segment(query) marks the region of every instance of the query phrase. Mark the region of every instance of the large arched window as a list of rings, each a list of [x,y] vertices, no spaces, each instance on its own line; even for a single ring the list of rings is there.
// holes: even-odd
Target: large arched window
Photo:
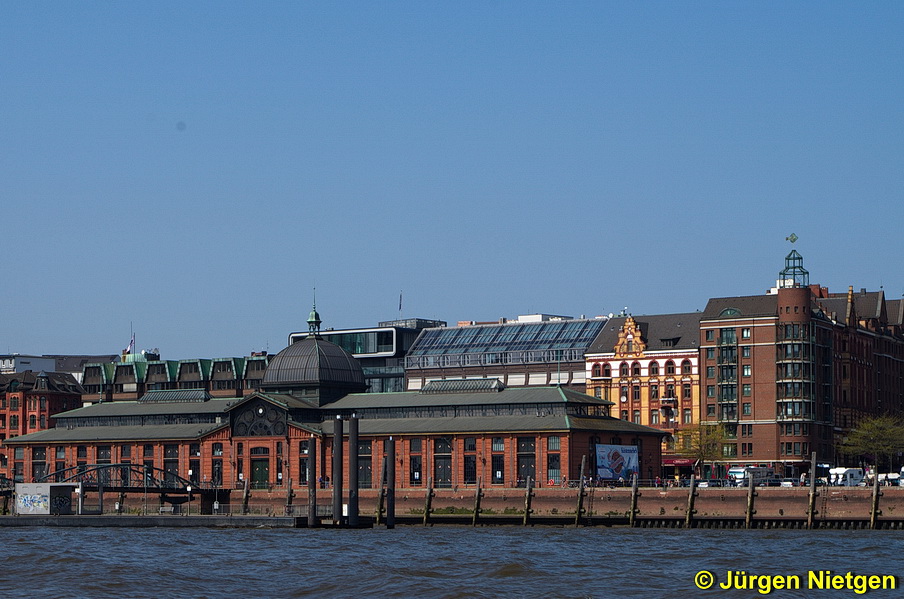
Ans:
[[[640,376],[641,372],[641,367],[639,362],[634,362],[631,367],[633,377],[634,376]]]
[[[595,377],[600,377],[602,371],[601,367],[599,363],[595,363],[592,367],[592,376]]]
[[[692,364],[690,360],[689,359],[685,359],[682,363],[681,368],[682,374],[686,374],[688,375],[692,373]]]
[[[606,363],[603,368],[603,376],[606,377],[611,377],[611,366],[607,363]]]
[[[651,376],[655,376],[659,375],[659,366],[658,362],[654,361],[650,364],[649,368]]]
[[[629,365],[626,362],[622,362],[620,366],[620,376],[625,377],[631,376],[630,375]]]
[[[675,364],[672,360],[668,360],[665,366],[667,376],[668,375],[674,375],[675,373]]]

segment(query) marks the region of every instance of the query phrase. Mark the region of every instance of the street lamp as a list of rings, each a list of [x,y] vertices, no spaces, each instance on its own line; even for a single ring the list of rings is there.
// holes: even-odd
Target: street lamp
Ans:
[[[186,487],[186,489],[188,493],[188,514],[190,517],[191,505],[191,495],[192,489],[191,485],[190,485]]]

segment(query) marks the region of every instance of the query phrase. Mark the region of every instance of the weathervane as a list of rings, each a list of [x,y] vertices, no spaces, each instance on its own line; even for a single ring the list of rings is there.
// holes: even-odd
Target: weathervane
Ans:
[[[795,236],[797,235],[793,233],[785,239],[789,241],[793,244],[798,240],[798,236]]]

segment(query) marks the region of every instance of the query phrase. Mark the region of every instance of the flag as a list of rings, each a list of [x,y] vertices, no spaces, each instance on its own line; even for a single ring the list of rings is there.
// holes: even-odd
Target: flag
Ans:
[[[399,311],[401,314],[402,308],[402,291],[400,291],[399,306]]]
[[[133,333],[129,344],[123,353],[126,354],[131,354],[134,352],[135,348],[135,337],[134,333]]]

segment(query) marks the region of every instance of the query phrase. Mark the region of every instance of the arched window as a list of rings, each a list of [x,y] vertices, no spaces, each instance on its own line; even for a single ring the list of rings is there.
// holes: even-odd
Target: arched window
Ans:
[[[639,363],[640,362],[634,362],[631,367],[633,376],[640,376],[641,372],[641,367]]]
[[[611,377],[611,367],[608,363],[604,365],[603,370],[603,376],[606,377]]]
[[[623,362],[620,366],[620,376],[625,377],[631,376],[630,375],[629,367],[627,363]]]
[[[592,368],[592,376],[595,377],[600,377],[602,369],[599,363],[595,363]]]
[[[666,373],[667,375],[671,375],[675,374],[675,364],[672,360],[668,360],[665,365]]]
[[[682,374],[688,374],[688,375],[692,373],[692,364],[690,360],[686,359],[682,362],[681,368]]]
[[[655,376],[659,375],[659,367],[658,362],[654,361],[650,364],[649,368],[651,376]]]

